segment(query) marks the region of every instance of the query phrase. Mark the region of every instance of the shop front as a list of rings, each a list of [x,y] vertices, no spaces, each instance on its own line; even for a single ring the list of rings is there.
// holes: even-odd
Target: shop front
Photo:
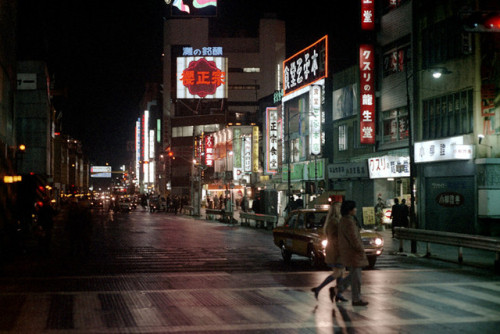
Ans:
[[[473,145],[463,144],[466,140],[465,136],[460,136],[436,140],[415,143],[415,160],[417,167],[418,184],[422,198],[418,207],[423,214],[418,216],[419,228],[442,231],[476,234],[477,204],[476,165],[473,158]]]
[[[358,218],[364,225],[368,225],[368,219],[363,213],[365,207],[373,209],[375,204],[373,185],[373,181],[369,179],[368,168],[366,160],[362,162],[350,162],[329,164],[328,169],[329,189],[333,189],[327,192],[329,196],[338,196],[335,198],[342,198],[346,200],[353,200],[356,202],[358,209]]]
[[[410,161],[409,156],[385,155],[383,156],[368,158],[369,179],[373,180],[375,207],[374,207],[377,225],[381,224],[386,225],[392,224],[391,216],[392,212],[391,208],[395,203],[396,197],[400,204],[404,202],[409,208],[411,204],[410,173]]]
[[[282,192],[281,197],[286,199],[286,194],[290,193],[294,201],[301,199],[303,203],[303,207],[308,207],[309,203],[312,203],[317,196],[322,192],[325,184],[325,159],[315,159],[315,160],[293,163],[290,164],[290,175],[288,172],[288,164],[283,164],[282,182],[278,189]],[[291,179],[287,179],[289,175]]]

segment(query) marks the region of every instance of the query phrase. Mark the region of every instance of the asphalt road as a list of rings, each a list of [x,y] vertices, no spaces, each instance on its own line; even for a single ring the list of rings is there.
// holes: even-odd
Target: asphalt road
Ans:
[[[69,255],[70,246],[62,220],[56,224],[51,256],[47,258],[36,255],[35,244],[27,244],[27,253],[8,262],[0,270],[0,333],[390,333],[497,333],[500,322],[500,277],[488,270],[458,265],[454,263],[383,253],[374,270],[363,270],[362,296],[371,303],[366,307],[354,307],[349,303],[331,304],[326,288],[316,301],[310,289],[328,275],[328,271],[310,268],[306,259],[294,257],[288,266],[283,263],[279,250],[272,242],[272,232],[261,229],[227,225],[217,222],[163,213],[148,213],[140,208],[133,212],[116,214],[112,218],[107,212],[95,213],[90,254]]]

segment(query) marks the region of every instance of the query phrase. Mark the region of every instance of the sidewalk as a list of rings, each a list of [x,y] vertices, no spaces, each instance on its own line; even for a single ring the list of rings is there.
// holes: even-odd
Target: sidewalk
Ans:
[[[425,257],[427,250],[427,243],[423,242],[417,242],[417,250],[416,254],[411,254],[411,241],[407,240],[403,240],[403,252],[399,252],[400,242],[397,238],[392,238],[392,233],[390,229],[380,232],[384,237],[384,252],[388,254],[407,256]],[[495,254],[494,252],[477,249],[463,248],[463,265],[467,265],[477,267],[490,269],[494,269]],[[430,244],[431,259],[437,259],[458,264],[458,247],[436,244]]]

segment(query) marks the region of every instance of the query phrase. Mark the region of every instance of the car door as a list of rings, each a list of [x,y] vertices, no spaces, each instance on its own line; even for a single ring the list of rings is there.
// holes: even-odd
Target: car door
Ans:
[[[293,245],[294,253],[305,256],[307,255],[308,241],[307,234],[307,230],[305,224],[305,219],[304,221],[305,216],[303,212],[300,212],[298,215],[296,224],[295,224],[293,236]]]
[[[293,213],[292,212],[290,216],[287,220],[283,228],[282,238],[284,243],[286,247],[290,252],[295,253],[293,247],[294,231],[298,216],[297,212]]]

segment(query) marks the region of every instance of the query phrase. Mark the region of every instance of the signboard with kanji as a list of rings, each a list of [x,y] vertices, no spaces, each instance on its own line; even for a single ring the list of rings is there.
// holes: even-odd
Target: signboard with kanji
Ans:
[[[364,44],[360,46],[359,60],[360,72],[360,144],[375,144],[375,137],[376,136],[375,127],[375,70],[374,72],[375,64],[374,48],[373,45]]]
[[[271,173],[277,173],[279,165],[278,164],[278,111],[276,107],[271,107],[266,109],[266,142],[267,146],[266,163],[266,172]]]
[[[362,30],[374,30],[375,26],[375,6],[374,4],[375,0],[361,0],[361,26]]]
[[[206,166],[212,167],[213,166],[214,158],[214,140],[213,136],[209,135],[208,134],[205,138],[205,162]]]
[[[284,84],[283,95],[285,96],[299,89],[312,84],[317,81],[328,76],[328,39],[326,35],[310,46],[297,53],[284,61],[283,66],[283,80]]]
[[[319,155],[321,152],[321,86],[314,85],[316,86],[311,86],[310,95],[310,101],[309,124],[309,143],[310,153],[313,155]]]
[[[227,59],[223,57],[177,57],[177,98],[180,99],[206,98],[217,99],[227,98]]]

